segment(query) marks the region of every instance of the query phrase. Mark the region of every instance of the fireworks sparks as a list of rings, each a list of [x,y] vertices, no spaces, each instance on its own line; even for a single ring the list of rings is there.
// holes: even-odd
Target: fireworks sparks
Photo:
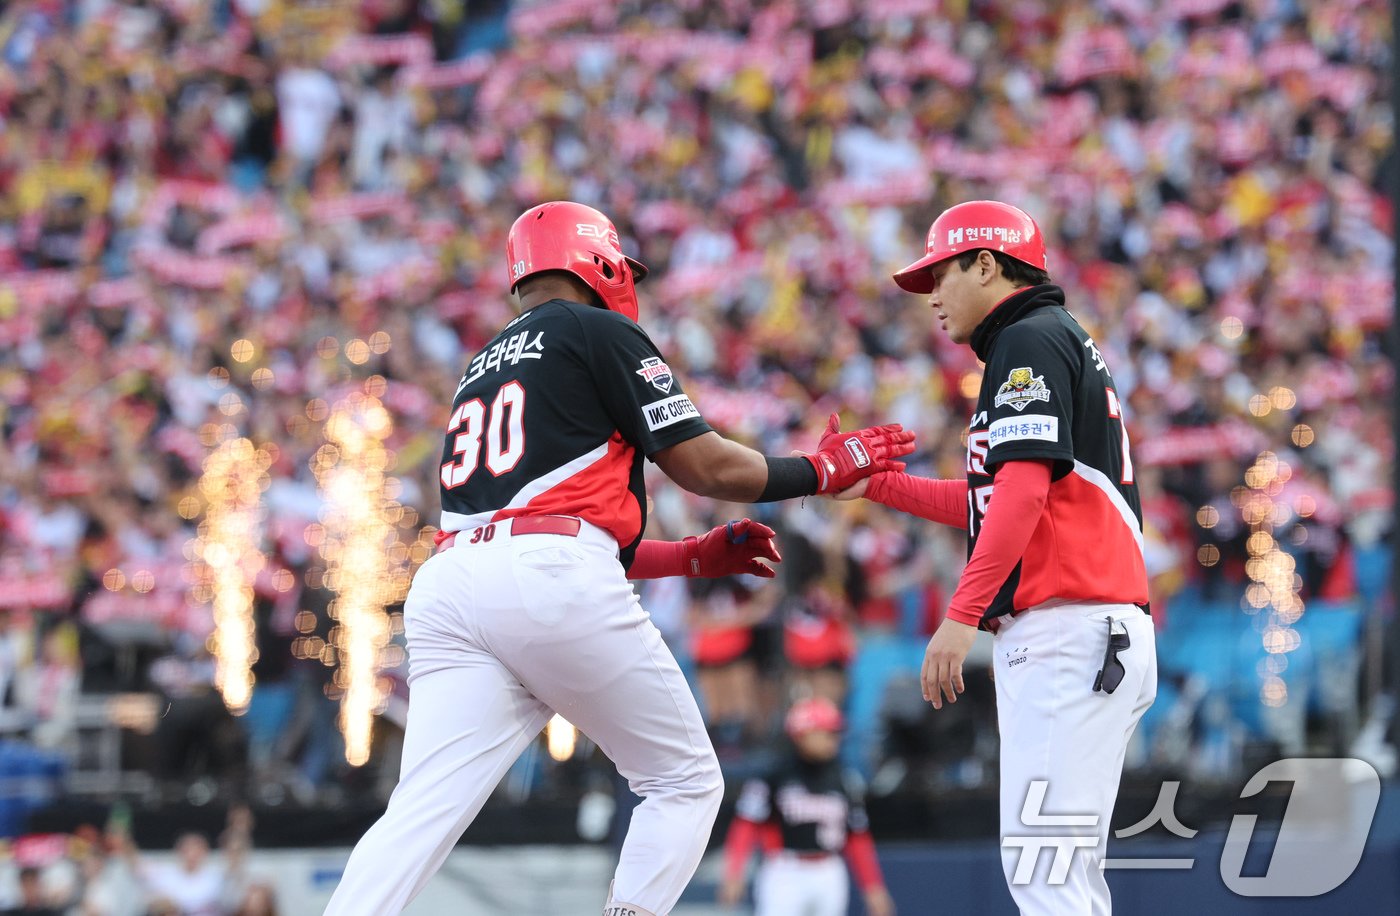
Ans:
[[[419,556],[399,543],[396,526],[404,522],[407,511],[394,500],[399,482],[386,474],[394,459],[384,443],[394,429],[391,417],[378,398],[357,391],[329,408],[324,432],[326,441],[311,460],[324,500],[320,549],[326,564],[324,585],[337,594],[329,610],[338,623],[322,658],[340,664],[333,681],[343,692],[339,722],[346,741],[346,759],[353,765],[362,765],[369,757],[374,713],[386,703],[387,685],[378,677],[392,630],[386,607],[402,601],[409,583],[409,560]],[[308,415],[327,410],[321,402]]]
[[[216,659],[216,685],[229,709],[237,714],[246,710],[254,682],[251,668],[257,657],[254,644],[253,581],[266,561],[259,547],[263,517],[261,494],[269,482],[270,455],[244,438],[232,438],[219,444],[206,460],[199,486],[207,507],[192,549],[197,562],[191,597],[197,604],[212,603],[214,627],[210,648]],[[150,572],[137,572],[133,578],[150,577]]]

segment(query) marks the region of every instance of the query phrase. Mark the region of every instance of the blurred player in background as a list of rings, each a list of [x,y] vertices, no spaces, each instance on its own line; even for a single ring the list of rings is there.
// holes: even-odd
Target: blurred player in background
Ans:
[[[747,863],[756,846],[764,853],[755,878],[756,916],[846,916],[849,903],[848,863],[863,893],[867,913],[871,916],[892,916],[896,909],[885,887],[863,803],[864,792],[860,777],[843,769],[837,758],[843,722],[839,709],[827,698],[813,697],[796,702],[785,717],[785,729],[791,746],[769,772],[748,781],[743,787],[725,844],[725,869],[719,897],[722,905],[733,907],[743,898]]]

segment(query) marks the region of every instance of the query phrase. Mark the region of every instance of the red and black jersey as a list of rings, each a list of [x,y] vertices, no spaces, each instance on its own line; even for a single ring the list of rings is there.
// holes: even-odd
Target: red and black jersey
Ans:
[[[1064,307],[1064,292],[1057,286],[1041,285],[1019,291],[999,304],[973,334],[971,346],[986,366],[978,400],[968,431],[967,464],[969,515],[969,557],[976,544],[982,520],[994,491],[997,466],[1012,459],[1050,459],[1054,463],[1048,502],[1035,527],[1024,554],[982,617],[988,619],[1056,599],[1147,605],[1148,595],[1142,544],[1142,518],[1121,402],[1107,365],[1093,340]]]
[[[813,763],[790,754],[768,772],[746,782],[738,799],[735,812],[737,818],[774,828],[781,849],[802,853],[843,853],[852,834],[868,834],[869,824],[864,804],[864,788],[858,777],[844,769],[837,760]]]
[[[647,520],[642,458],[710,430],[651,340],[637,324],[619,313],[556,298],[517,317],[471,359],[454,396],[440,468],[443,531],[455,531],[514,516],[549,514],[577,516],[610,532],[619,542],[623,567],[627,566]]]

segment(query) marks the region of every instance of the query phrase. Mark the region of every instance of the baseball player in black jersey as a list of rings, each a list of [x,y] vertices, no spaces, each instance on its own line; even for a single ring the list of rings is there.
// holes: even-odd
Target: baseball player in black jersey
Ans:
[[[506,243],[510,285],[521,313],[469,361],[450,408],[439,475],[443,508],[439,551],[418,571],[404,606],[411,693],[400,778],[384,815],[358,843],[326,913],[336,916],[386,916],[400,912],[431,877],[509,767],[555,712],[576,725],[610,757],[642,801],[634,811],[604,915],[661,916],[669,912],[699,863],[723,792],[720,770],[695,699],[628,579],[749,573],[772,577],[772,531],[746,519],[676,543],[642,540],[646,516],[642,458],[649,458],[679,485],[695,493],[737,502],[761,502],[843,489],[874,472],[903,468],[896,458],[912,450],[912,435],[894,425],[840,434],[832,423],[816,454],[772,459],[719,436],[709,427],[641,326],[634,284],[646,268],[622,253],[615,226],[596,209],[567,201],[532,207],[514,223]]]
[[[1024,914],[1108,914],[1112,905],[1101,867],[1127,742],[1156,693],[1156,657],[1142,549],[1141,515],[1121,397],[1098,345],[1065,308],[1063,290],[1049,282],[1044,238],[1029,214],[1002,202],[972,201],[947,209],[929,230],[925,256],[894,276],[901,289],[927,295],[951,340],[970,346],[986,368],[967,434],[966,480],[935,480],[896,473],[879,475],[840,496],[861,496],[968,531],[969,559],[946,615],[927,647],[922,676],[924,696],[938,709],[963,690],[962,665],[979,627],[993,632],[995,681],[1001,745],[1000,779],[1003,864],[1011,894]]]
[[[895,908],[883,882],[864,806],[864,787],[858,775],[845,770],[837,760],[842,722],[840,710],[827,698],[815,697],[797,701],[786,715],[785,730],[791,741],[791,751],[766,773],[744,784],[725,844],[725,871],[720,890],[720,904],[733,907],[742,899],[747,863],[756,846],[764,853],[755,878],[756,916],[846,916],[849,903],[848,863],[862,891],[869,916],[893,916]]]

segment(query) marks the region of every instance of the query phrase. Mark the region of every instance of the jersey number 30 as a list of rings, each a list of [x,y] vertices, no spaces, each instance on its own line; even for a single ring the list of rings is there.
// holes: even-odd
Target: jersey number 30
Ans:
[[[494,476],[500,476],[514,469],[523,456],[525,445],[523,418],[526,390],[516,381],[511,381],[499,390],[488,412],[481,399],[476,398],[461,404],[454,410],[447,428],[448,435],[457,432],[452,448],[460,460],[443,464],[440,469],[440,479],[444,488],[452,489],[465,484],[481,463],[481,440],[484,432],[486,436],[485,463],[487,470]]]

